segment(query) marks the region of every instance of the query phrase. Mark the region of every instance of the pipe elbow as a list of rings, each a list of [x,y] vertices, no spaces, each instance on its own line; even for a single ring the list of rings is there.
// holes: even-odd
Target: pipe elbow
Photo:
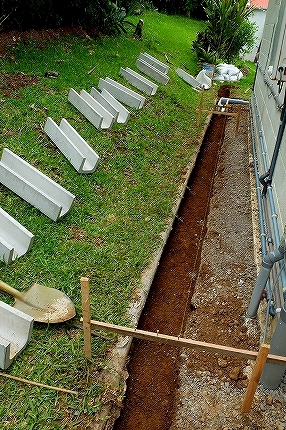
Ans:
[[[273,267],[274,263],[284,258],[285,249],[284,246],[279,245],[279,247],[265,255],[263,259],[262,264],[265,268],[270,269]]]

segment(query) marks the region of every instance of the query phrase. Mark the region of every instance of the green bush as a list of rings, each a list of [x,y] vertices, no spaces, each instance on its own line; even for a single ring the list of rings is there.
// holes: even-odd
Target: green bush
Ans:
[[[192,47],[201,62],[205,61],[215,63],[218,61],[224,61],[229,62],[243,54],[250,51],[254,44],[255,40],[256,24],[249,21],[249,17],[254,9],[248,8],[248,0],[205,0],[205,11],[207,16],[206,29],[199,33],[196,40],[192,43]]]

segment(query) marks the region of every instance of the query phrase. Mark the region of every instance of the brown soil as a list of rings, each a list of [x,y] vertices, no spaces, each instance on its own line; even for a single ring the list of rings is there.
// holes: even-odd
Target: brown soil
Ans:
[[[249,337],[241,316],[242,300],[234,294],[225,297],[223,303],[212,300],[207,312],[204,306],[194,306],[191,302],[198,276],[206,282],[215,272],[211,275],[209,265],[201,265],[201,251],[207,229],[210,202],[212,197],[214,181],[220,181],[219,187],[224,187],[224,166],[216,171],[224,137],[225,123],[229,120],[224,116],[214,115],[210,124],[171,233],[166,245],[143,312],[138,325],[140,329],[172,335],[184,335],[187,321],[192,328],[190,337],[194,338],[193,331],[197,331],[199,340],[252,350],[257,340]],[[146,429],[159,430],[169,429],[175,413],[176,403],[174,399],[179,385],[180,357],[181,352],[178,348],[150,343],[134,339],[127,370],[129,374],[126,397],[121,415],[115,423],[114,430],[125,430]],[[213,354],[192,353],[193,360],[189,360],[189,371],[204,369],[219,377],[223,376],[235,386],[245,387],[246,376],[242,372],[243,364],[233,358],[221,361]],[[233,253],[233,249],[225,248],[222,239],[224,233],[211,228],[210,239],[215,241],[216,252]],[[240,277],[247,268],[245,261],[236,263],[237,255],[233,254],[229,265]],[[222,193],[217,203],[225,208],[224,216],[232,210],[228,200],[230,196]],[[247,192],[248,206],[246,216],[251,226],[250,196],[249,189],[242,183],[243,193]],[[229,87],[223,87],[218,97],[229,96]],[[245,213],[246,209],[243,202],[238,211]],[[237,374],[234,379],[231,370],[238,368]],[[238,241],[240,232],[238,222],[236,230]],[[232,281],[222,280],[230,286]],[[249,182],[248,170],[246,171],[247,183]],[[231,174],[232,181],[237,179]],[[228,236],[228,225],[225,232]],[[250,261],[250,265],[253,270],[254,266]],[[247,112],[244,119],[248,120]],[[221,289],[225,287],[221,282]],[[242,223],[246,222],[243,216]]]
[[[51,40],[56,40],[63,36],[74,34],[85,37],[91,37],[80,27],[65,27],[57,29],[30,30],[22,32],[15,30],[7,32],[0,33],[0,57],[7,57],[14,61],[13,51],[19,43],[26,43],[32,41],[39,44],[39,46],[44,45],[46,41]],[[98,33],[93,35],[94,36],[98,35]]]
[[[28,76],[22,73],[12,74],[4,73],[0,73],[0,94],[1,94],[7,97],[17,97],[19,90],[27,86],[31,86],[36,84],[40,81],[40,77],[34,76]]]

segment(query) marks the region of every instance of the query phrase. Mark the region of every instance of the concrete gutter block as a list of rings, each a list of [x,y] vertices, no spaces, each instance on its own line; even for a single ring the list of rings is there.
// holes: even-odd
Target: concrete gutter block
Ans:
[[[139,70],[144,73],[148,76],[151,77],[161,84],[165,85],[169,82],[169,78],[168,75],[162,72],[150,64],[143,60],[138,58],[136,62],[136,65]]]
[[[97,112],[103,117],[103,120],[101,124],[101,128],[104,129],[109,129],[115,121],[115,117],[107,110],[96,100],[88,93],[84,90],[80,91],[80,96]]]
[[[158,85],[157,85],[138,73],[127,67],[125,68],[121,68],[120,71],[120,75],[124,77],[130,84],[134,86],[141,91],[142,91],[148,95],[154,95],[158,89]]]
[[[45,125],[44,130],[53,142],[69,161],[78,173],[93,173],[99,161],[99,157],[93,150],[76,131],[65,119],[62,119],[59,127],[50,117],[48,117]]]
[[[186,72],[182,69],[177,67],[176,72],[185,82],[189,84],[195,89],[201,89],[201,83],[198,81],[191,75]]]
[[[5,211],[0,207],[0,260],[10,264],[12,261],[28,252],[32,246],[34,239],[34,235],[30,232],[12,217]]]
[[[75,196],[21,158],[7,148],[4,148],[0,162],[0,182],[19,196],[42,212],[50,218],[55,221],[62,217],[69,211]]]
[[[15,308],[3,302],[0,302],[0,367],[5,370],[11,365],[13,361],[24,349],[31,338],[34,319],[30,316]]]
[[[161,72],[165,74],[166,74],[169,72],[170,68],[169,66],[157,59],[149,54],[145,52],[146,53],[140,53],[139,58],[139,59],[144,61],[160,71]]]
[[[69,92],[68,99],[73,106],[77,108],[85,117],[87,119],[98,129],[102,129],[103,116],[96,112],[92,106],[78,94],[75,90],[71,88]]]
[[[121,104],[116,98],[105,89],[103,88],[101,92],[102,97],[103,97],[118,111],[118,115],[117,122],[123,124],[127,123],[128,120],[130,116],[130,112],[126,109],[126,107]]]
[[[131,107],[138,109],[142,108],[145,102],[145,97],[139,94],[119,83],[115,81],[110,78],[106,77],[106,79],[102,79],[100,78],[98,86],[100,90],[105,89],[115,97],[119,101]]]
[[[114,121],[118,122],[119,112],[119,110],[114,107],[96,88],[92,87],[90,93],[91,96],[99,103],[114,117]]]

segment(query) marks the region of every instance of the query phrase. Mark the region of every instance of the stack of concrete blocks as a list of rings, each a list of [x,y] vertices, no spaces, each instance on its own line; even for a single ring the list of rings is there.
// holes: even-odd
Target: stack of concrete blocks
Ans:
[[[13,261],[26,253],[32,246],[34,238],[34,235],[30,232],[12,217],[5,211],[0,207],[0,261],[4,261],[5,263],[9,264]]]
[[[120,68],[120,75],[124,77],[129,83],[141,91],[145,93],[150,96],[156,94],[158,87],[158,85],[157,85],[143,76],[139,74],[133,70],[127,67],[125,68]]]
[[[4,148],[0,162],[0,182],[4,185],[50,218],[55,221],[62,217],[69,211],[75,196],[28,163],[8,149]]]
[[[104,79],[100,78],[98,87],[101,91],[105,90],[109,93],[116,99],[120,102],[126,105],[137,109],[141,109],[146,101],[145,97],[123,85],[112,79],[108,77]]]
[[[109,129],[112,125],[115,119],[113,115],[108,111],[99,103],[93,98],[83,89],[79,95],[74,89],[71,88],[69,94],[68,99],[72,105],[78,109],[97,129]]]
[[[105,89],[103,88],[101,92],[96,89],[97,88],[92,87],[90,93],[92,97],[100,103],[101,103],[103,107],[107,110],[114,116],[117,123],[125,124],[128,120],[130,115],[130,112],[114,97]]]
[[[139,70],[148,76],[154,79],[161,84],[165,85],[169,82],[169,78],[168,74],[169,70],[169,66],[163,63],[154,57],[146,53],[140,53],[140,54],[136,62],[136,65]]]
[[[0,325],[1,329],[0,340],[0,367],[5,370],[11,365],[13,361],[23,350],[25,348],[31,337],[34,321],[32,317],[19,310],[14,308],[3,302],[0,302]]]
[[[95,170],[99,161],[99,156],[95,152],[66,120],[62,119],[59,127],[49,116],[45,125],[44,130],[52,141],[69,161],[78,173],[93,173]]]

